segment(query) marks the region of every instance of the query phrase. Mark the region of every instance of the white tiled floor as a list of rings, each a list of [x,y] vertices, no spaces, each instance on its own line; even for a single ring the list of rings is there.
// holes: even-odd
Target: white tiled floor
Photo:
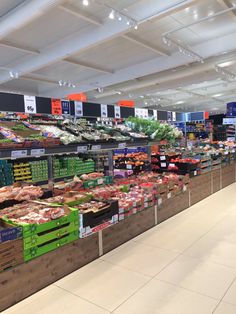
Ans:
[[[204,200],[178,215],[150,230],[88,265],[57,282],[4,312],[6,314],[43,314],[60,313],[101,314],[110,313],[121,314],[236,314],[236,183]]]

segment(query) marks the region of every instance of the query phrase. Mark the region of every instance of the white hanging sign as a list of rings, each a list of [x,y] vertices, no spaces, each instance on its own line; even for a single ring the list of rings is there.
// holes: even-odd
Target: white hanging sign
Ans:
[[[36,97],[34,96],[24,95],[24,103],[25,113],[34,114],[38,113],[37,112],[36,107]]]
[[[121,113],[120,106],[114,106],[115,119],[116,118],[118,119],[121,118]]]
[[[176,121],[176,112],[172,112],[172,121]]]
[[[154,120],[158,120],[157,110],[153,110],[153,114]]]
[[[75,116],[78,117],[82,117],[83,115],[83,103],[81,102],[76,101],[74,102],[75,108]]]
[[[107,118],[108,116],[108,114],[107,105],[103,104],[101,104],[101,117],[103,118]]]
[[[143,114],[143,118],[146,119],[148,118],[148,109],[144,109],[142,110]]]

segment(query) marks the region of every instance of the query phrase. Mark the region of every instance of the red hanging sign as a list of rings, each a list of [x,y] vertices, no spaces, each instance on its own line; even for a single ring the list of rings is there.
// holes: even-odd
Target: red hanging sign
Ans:
[[[132,100],[120,100],[119,102],[118,100],[118,105],[122,107],[129,107],[133,108],[135,106],[135,102]]]
[[[67,96],[67,99],[72,101],[76,101],[85,102],[87,101],[87,95],[83,93],[80,93],[76,94],[71,94]]]
[[[62,115],[62,109],[61,100],[59,99],[51,99],[51,111],[53,115]]]

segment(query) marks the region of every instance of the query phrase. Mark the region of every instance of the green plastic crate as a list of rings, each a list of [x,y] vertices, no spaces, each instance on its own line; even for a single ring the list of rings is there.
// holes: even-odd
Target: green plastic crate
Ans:
[[[77,240],[78,238],[78,230],[77,230],[61,238],[52,240],[52,241],[44,243],[44,244],[36,246],[35,247],[24,250],[24,261],[28,261],[40,256],[44,254],[54,250],[62,246]]]
[[[12,224],[17,226],[21,226],[23,230],[23,238],[31,237],[40,233],[48,231],[57,227],[62,226],[68,223],[73,222],[77,222],[78,220],[78,210],[72,209],[70,209],[70,213],[68,215],[42,224],[37,224],[19,223],[13,222],[10,220],[5,220],[8,222]],[[59,206],[57,205],[53,204],[55,205],[53,206]]]
[[[52,229],[52,231],[44,232],[41,234],[39,233],[23,239],[24,249],[25,250],[45,243],[52,240],[60,238],[63,236],[78,230],[79,228],[79,221],[74,221],[76,222],[71,222],[61,226],[61,228]]]

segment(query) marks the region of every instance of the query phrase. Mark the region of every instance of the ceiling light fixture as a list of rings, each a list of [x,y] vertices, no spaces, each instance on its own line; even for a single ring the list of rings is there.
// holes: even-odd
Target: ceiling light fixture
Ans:
[[[84,6],[88,6],[89,5],[89,1],[87,0],[83,0],[82,3]]]
[[[227,61],[229,62],[223,62],[217,65],[217,66],[222,68],[225,67],[229,66],[234,62],[230,61]]]
[[[179,101],[175,103],[175,104],[179,105],[184,103],[184,101]]]
[[[19,72],[11,70],[10,72],[9,70],[9,73],[10,77],[14,79],[18,79],[19,77]]]
[[[112,10],[109,15],[109,19],[113,19],[111,20],[115,19],[115,12],[112,8]]]
[[[231,71],[224,70],[222,67],[216,66],[215,67],[216,72],[221,74],[226,80],[234,80],[236,79],[236,75],[230,72]]]
[[[137,30],[138,28],[138,24],[135,24],[134,29]]]
[[[213,95],[213,97],[219,97],[223,95],[224,94],[221,93]]]

